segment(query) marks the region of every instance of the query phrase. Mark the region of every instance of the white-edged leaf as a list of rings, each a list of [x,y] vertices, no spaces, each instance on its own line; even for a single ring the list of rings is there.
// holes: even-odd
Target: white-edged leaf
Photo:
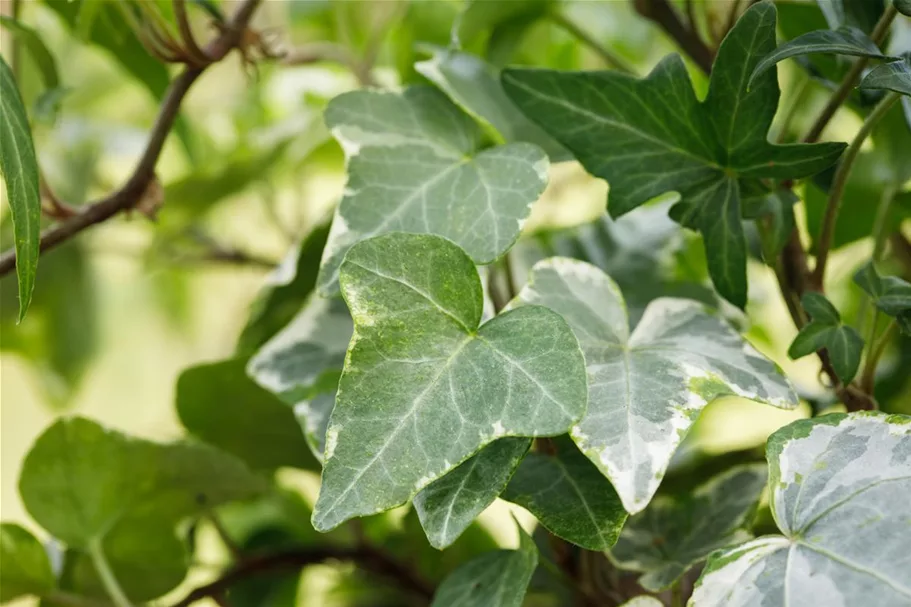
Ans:
[[[348,183],[334,219],[321,265],[318,287],[324,295],[337,293],[338,271],[345,254],[353,244],[368,237],[394,231],[435,234],[446,237],[462,247],[477,264],[492,263],[514,244],[533,204],[543,192],[548,180],[548,159],[543,150],[529,143],[514,143],[481,150],[481,128],[442,93],[431,87],[411,87],[400,93],[373,91],[354,91],[332,99],[325,113],[326,123],[345,150],[348,161]]]
[[[585,354],[589,380],[589,407],[584,417],[570,432],[575,442],[612,482],[629,513],[641,512],[655,493],[673,453],[703,407],[718,396],[734,395],[784,408],[796,407],[798,398],[779,369],[750,346],[722,320],[709,314],[703,305],[687,300],[660,298],[649,304],[634,332],[630,336],[624,299],[614,281],[595,266],[572,259],[554,258],[540,262],[533,268],[529,284],[521,292],[516,303],[545,305],[562,315],[574,330]]]
[[[566,322],[557,313],[536,305],[504,313],[479,327],[483,304],[482,287],[475,265],[465,252],[442,236],[395,233],[364,240],[350,249],[340,272],[340,286],[356,323],[327,432],[326,460],[313,520],[316,529],[326,531],[355,516],[368,515],[403,504],[492,441],[503,436],[554,436],[565,432],[584,414],[587,398],[585,363],[577,341]]]
[[[624,527],[617,543],[610,552],[611,560],[620,568],[645,573],[638,580],[640,585],[647,590],[657,592],[670,588],[689,568],[703,560],[714,550],[746,541],[752,537],[747,528],[766,483],[767,472],[765,464],[751,464],[732,468],[708,480],[690,493],[679,496],[660,496],[653,500],[644,511],[632,517]]]
[[[440,550],[452,544],[485,508],[490,505],[503,490],[529,448],[530,440],[525,438],[503,438],[495,441],[447,474],[429,485],[414,497],[413,503],[430,544]]]
[[[773,605],[875,605],[879,607],[903,607],[911,604],[911,553],[908,549],[908,505],[911,500],[911,416],[865,413],[835,414],[795,422],[771,435],[768,444],[772,513],[784,536],[768,536],[712,555],[689,602],[695,607]]]

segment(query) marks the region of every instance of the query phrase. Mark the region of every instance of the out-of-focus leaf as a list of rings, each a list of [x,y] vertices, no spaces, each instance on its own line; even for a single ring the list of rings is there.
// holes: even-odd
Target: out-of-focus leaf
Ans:
[[[911,54],[899,60],[880,65],[871,70],[860,82],[860,88],[865,89],[891,90],[906,96],[911,96]]]
[[[59,85],[59,77],[55,59],[35,30],[10,17],[0,16],[0,26],[12,32],[29,52],[36,65],[41,73],[43,82],[46,89],[56,89]]]
[[[761,214],[757,219],[764,227],[760,234],[763,257],[767,264],[774,266],[778,255],[784,247],[796,226],[796,221],[794,211],[794,204],[800,199],[790,190],[778,190],[767,195]]]
[[[855,27],[866,33],[871,33],[884,11],[887,0],[817,0],[818,5],[824,14],[829,26],[833,30],[847,26]]]
[[[787,351],[790,358],[796,359],[812,354],[821,349],[827,348],[832,365],[842,382],[849,383],[856,374],[864,344],[863,340],[853,327],[843,324],[838,310],[821,293],[809,292],[802,297],[803,306],[811,318],[810,322],[802,328]]]
[[[19,322],[23,320],[31,302],[35,283],[39,253],[40,223],[40,204],[38,166],[26,111],[11,69],[4,59],[0,56],[0,103],[3,119],[0,123],[0,169],[5,181],[8,202],[10,206],[16,255],[16,266],[19,296]]]
[[[211,444],[242,459],[254,469],[269,470],[283,466],[289,466],[318,471],[319,466],[312,456],[291,409],[271,393],[257,385],[245,372],[246,360],[236,359],[192,367],[184,371],[178,379],[176,390],[176,409],[182,423],[190,433]]]
[[[911,283],[895,276],[880,277],[872,263],[868,263],[855,274],[854,280],[871,298],[875,306],[887,315],[896,319],[901,330],[905,333],[911,335]]]
[[[0,561],[3,565],[0,569],[0,603],[5,603],[24,596],[41,596],[53,590],[57,584],[46,551],[40,542],[28,531],[19,525],[11,523],[1,523],[0,528]]]
[[[911,0],[892,0],[896,10],[902,14],[907,16],[911,16]]]
[[[789,41],[811,32],[825,29],[829,27],[826,19],[819,6],[815,3],[787,0],[776,0],[776,6],[779,12],[779,30],[784,40]],[[841,81],[849,67],[848,58],[829,55],[816,54],[812,55],[797,56],[793,59],[814,78],[821,81],[828,87],[833,88]]]
[[[524,0],[520,2],[514,2],[494,0],[470,0],[453,26],[452,38],[463,46],[468,46],[485,33],[489,32],[506,23],[519,21],[528,22],[544,17],[557,3],[552,0]]]

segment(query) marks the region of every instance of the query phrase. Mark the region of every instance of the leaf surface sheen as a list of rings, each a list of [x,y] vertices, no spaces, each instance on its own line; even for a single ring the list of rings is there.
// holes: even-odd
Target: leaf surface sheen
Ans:
[[[858,86],[863,89],[871,89],[890,90],[911,98],[911,54],[906,54],[902,59],[877,66],[866,75]]]
[[[689,300],[660,298],[649,304],[635,330],[630,335],[624,299],[613,280],[594,266],[573,259],[555,258],[536,263],[529,282],[513,304],[540,304],[560,313],[575,333],[585,355],[589,380],[589,404],[586,414],[571,430],[572,438],[586,456],[610,479],[630,514],[643,510],[656,490],[678,445],[706,403],[724,395],[734,395],[784,408],[794,408],[799,400],[778,367],[758,353],[723,321],[709,314],[702,304]]]
[[[473,262],[458,246],[440,236],[394,233],[363,241],[350,250],[342,267],[340,283],[356,326],[347,356],[327,434],[326,461],[312,522],[319,531],[329,530],[349,518],[375,513],[400,505],[494,440],[506,436],[551,436],[564,433],[584,414],[587,398],[585,363],[576,338],[562,317],[547,308],[532,306],[504,313],[479,327],[483,306],[482,285]]]
[[[761,1],[743,15],[722,43],[713,67],[708,95],[702,103],[697,99],[683,62],[677,54],[664,58],[646,78],[638,79],[616,72],[564,72],[536,69],[510,69],[503,73],[505,90],[522,111],[570,150],[589,172],[610,182],[609,211],[615,218],[670,190],[679,192],[684,210],[680,214],[705,236],[709,270],[718,291],[733,304],[744,307],[747,295],[746,268],[746,243],[741,223],[741,192],[736,178],[796,179],[811,175],[833,164],[846,146],[840,143],[773,145],[766,138],[778,104],[779,90],[774,70],[760,75],[748,90],[748,78],[760,60],[774,50],[776,12],[773,4]]]
[[[1,523],[0,529],[0,561],[3,565],[0,569],[0,602],[5,603],[17,598],[30,595],[40,596],[54,590],[56,582],[49,559],[44,547],[29,531],[19,525],[11,523]]]
[[[852,327],[843,323],[839,312],[824,295],[814,292],[807,292],[802,299],[803,306],[810,316],[810,320],[800,331],[788,349],[789,358],[796,359],[812,354],[821,349],[827,349],[833,367],[841,381],[847,384],[854,378],[860,363],[864,342],[859,333]]]

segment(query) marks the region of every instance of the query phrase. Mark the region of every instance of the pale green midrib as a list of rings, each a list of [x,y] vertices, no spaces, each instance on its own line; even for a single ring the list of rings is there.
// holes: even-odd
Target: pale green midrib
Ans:
[[[734,109],[731,113],[731,119],[725,149],[725,155],[729,158],[732,148],[733,150],[732,141],[740,106],[742,100],[741,95],[737,94],[735,97]],[[756,27],[752,33],[752,38],[748,47],[746,49],[748,56],[752,56],[756,43],[756,39],[760,28]],[[747,74],[746,63],[741,65],[741,73],[739,83],[737,89],[738,93],[743,90]],[[725,164],[728,164],[727,159]],[[732,39],[729,43],[733,42]]]
[[[793,537],[804,537],[812,525],[831,512],[858,496],[862,493],[881,484],[898,481],[907,480],[911,480],[911,475],[883,479],[879,479],[851,493],[828,507],[809,521],[793,532]]]
[[[459,496],[464,489],[480,458],[477,454],[472,459],[472,463],[463,478],[458,487],[449,497],[449,504],[444,519],[443,527],[440,533],[441,543],[447,543],[448,537],[448,529],[451,519],[454,506]]]
[[[26,176],[25,166],[18,139],[15,135],[13,129],[18,130],[18,135],[28,140],[30,136],[26,127],[21,121],[19,114],[9,100],[5,99],[1,101],[4,109],[3,123],[9,124],[9,139],[14,149],[10,156],[15,162],[15,175],[6,174],[7,184],[9,188],[23,191],[27,197],[38,198],[37,190]],[[32,215],[27,207],[29,201],[24,201],[25,208],[20,217],[15,212],[11,213],[14,229],[19,219],[24,219],[24,233],[16,232],[16,244],[21,245],[31,242],[30,236],[34,227],[32,220]],[[12,210],[14,207],[13,196],[10,196],[8,201]],[[9,75],[6,70],[2,70],[5,78],[9,79]],[[27,150],[30,156],[34,155],[34,150]],[[15,87],[15,83],[10,81],[9,87]],[[22,298],[29,294],[20,294]]]
[[[867,575],[879,581],[884,583],[899,593],[906,596],[911,597],[911,589],[903,586],[882,575],[877,571],[863,567],[837,554],[831,552],[827,550],[799,540],[793,541],[789,552],[794,550],[796,546],[800,546],[839,563],[846,567],[859,573]]]

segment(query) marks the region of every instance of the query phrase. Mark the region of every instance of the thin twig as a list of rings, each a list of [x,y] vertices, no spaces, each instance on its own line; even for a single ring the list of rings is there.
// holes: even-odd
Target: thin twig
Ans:
[[[42,253],[50,250],[91,226],[105,221],[121,212],[133,208],[141,199],[155,178],[155,167],[169,132],[177,116],[181,104],[188,91],[206,68],[186,68],[171,84],[163,101],[144,152],[132,174],[120,189],[96,202],[88,205],[76,215],[42,233],[39,247]],[[221,60],[233,49],[237,47],[250,20],[261,0],[245,0],[218,38],[208,45],[206,52],[213,62]],[[0,276],[7,274],[15,269],[15,251],[9,250],[0,255]]]
[[[586,45],[600,57],[608,66],[628,74],[635,74],[634,68],[622,58],[612,52],[604,45],[599,42],[590,34],[584,30],[571,20],[564,13],[554,11],[549,16],[552,22],[560,27]]]
[[[194,37],[187,13],[185,0],[172,0],[173,7],[178,27],[184,46],[186,53],[196,66],[203,66],[210,62],[210,58],[206,54],[204,50],[199,47]]]
[[[639,14],[661,26],[678,44],[683,51],[708,75],[711,71],[714,58],[714,53],[701,38],[697,32],[687,27],[668,0],[633,0],[634,8]]]

